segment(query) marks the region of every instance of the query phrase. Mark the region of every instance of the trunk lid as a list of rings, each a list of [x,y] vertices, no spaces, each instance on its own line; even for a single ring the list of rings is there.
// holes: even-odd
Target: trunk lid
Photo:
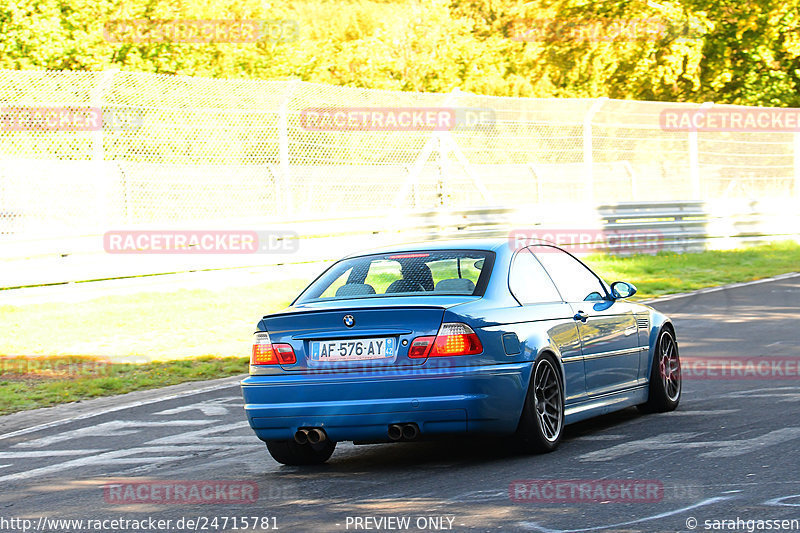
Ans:
[[[441,326],[447,305],[385,305],[379,305],[348,307],[339,302],[337,308],[307,306],[292,308],[285,312],[264,317],[261,324],[269,334],[272,343],[284,343],[292,345],[297,361],[294,365],[282,365],[283,370],[296,371],[342,372],[399,368],[420,365],[426,360],[408,358],[408,351],[414,338],[422,336],[435,336]]]

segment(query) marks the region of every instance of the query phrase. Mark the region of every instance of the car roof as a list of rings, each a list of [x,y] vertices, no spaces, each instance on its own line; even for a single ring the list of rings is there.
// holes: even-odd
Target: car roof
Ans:
[[[466,238],[460,239],[437,240],[397,244],[362,251],[347,255],[345,258],[355,257],[374,254],[425,251],[452,250],[474,250],[495,251],[504,246],[508,246],[509,240],[506,238]]]

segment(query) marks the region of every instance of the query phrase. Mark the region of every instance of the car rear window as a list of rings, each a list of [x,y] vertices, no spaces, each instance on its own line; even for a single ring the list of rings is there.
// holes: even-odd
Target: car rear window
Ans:
[[[494,257],[490,251],[463,251],[443,250],[437,251],[399,252],[350,258],[338,262],[317,279],[301,294],[296,303],[342,299],[408,296],[450,295],[478,296],[483,294]]]

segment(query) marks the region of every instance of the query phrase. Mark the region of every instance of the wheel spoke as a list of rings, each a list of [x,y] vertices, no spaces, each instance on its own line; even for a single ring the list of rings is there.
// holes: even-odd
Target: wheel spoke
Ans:
[[[680,392],[681,383],[680,366],[676,345],[670,334],[666,332],[661,335],[660,341],[659,360],[658,360],[664,392],[670,401],[676,401]]]
[[[536,367],[536,371],[533,383],[536,414],[542,434],[548,440],[553,441],[559,436],[562,419],[562,407],[560,403],[561,394],[560,385],[554,369],[548,361],[542,361]]]

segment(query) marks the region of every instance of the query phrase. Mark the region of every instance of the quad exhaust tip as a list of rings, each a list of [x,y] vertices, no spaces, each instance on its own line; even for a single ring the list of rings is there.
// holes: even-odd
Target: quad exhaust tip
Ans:
[[[391,424],[388,428],[388,436],[392,441],[396,441],[401,439],[403,435],[403,427],[399,424]]]
[[[309,431],[305,429],[300,429],[294,434],[294,439],[297,444],[306,444],[309,440]]]
[[[402,435],[404,439],[408,440],[412,440],[416,439],[419,433],[418,425],[410,423],[403,426],[402,431]]]
[[[388,436],[390,440],[395,441],[404,440],[408,441],[415,440],[419,434],[419,429],[417,423],[403,423],[399,424],[392,424],[388,426]]]
[[[308,431],[308,442],[312,444],[317,444],[323,441],[327,438],[324,430],[317,428],[313,428]]]
[[[295,443],[302,445],[308,443],[313,444],[317,444],[327,439],[327,436],[324,430],[319,428],[299,428],[294,436]]]

